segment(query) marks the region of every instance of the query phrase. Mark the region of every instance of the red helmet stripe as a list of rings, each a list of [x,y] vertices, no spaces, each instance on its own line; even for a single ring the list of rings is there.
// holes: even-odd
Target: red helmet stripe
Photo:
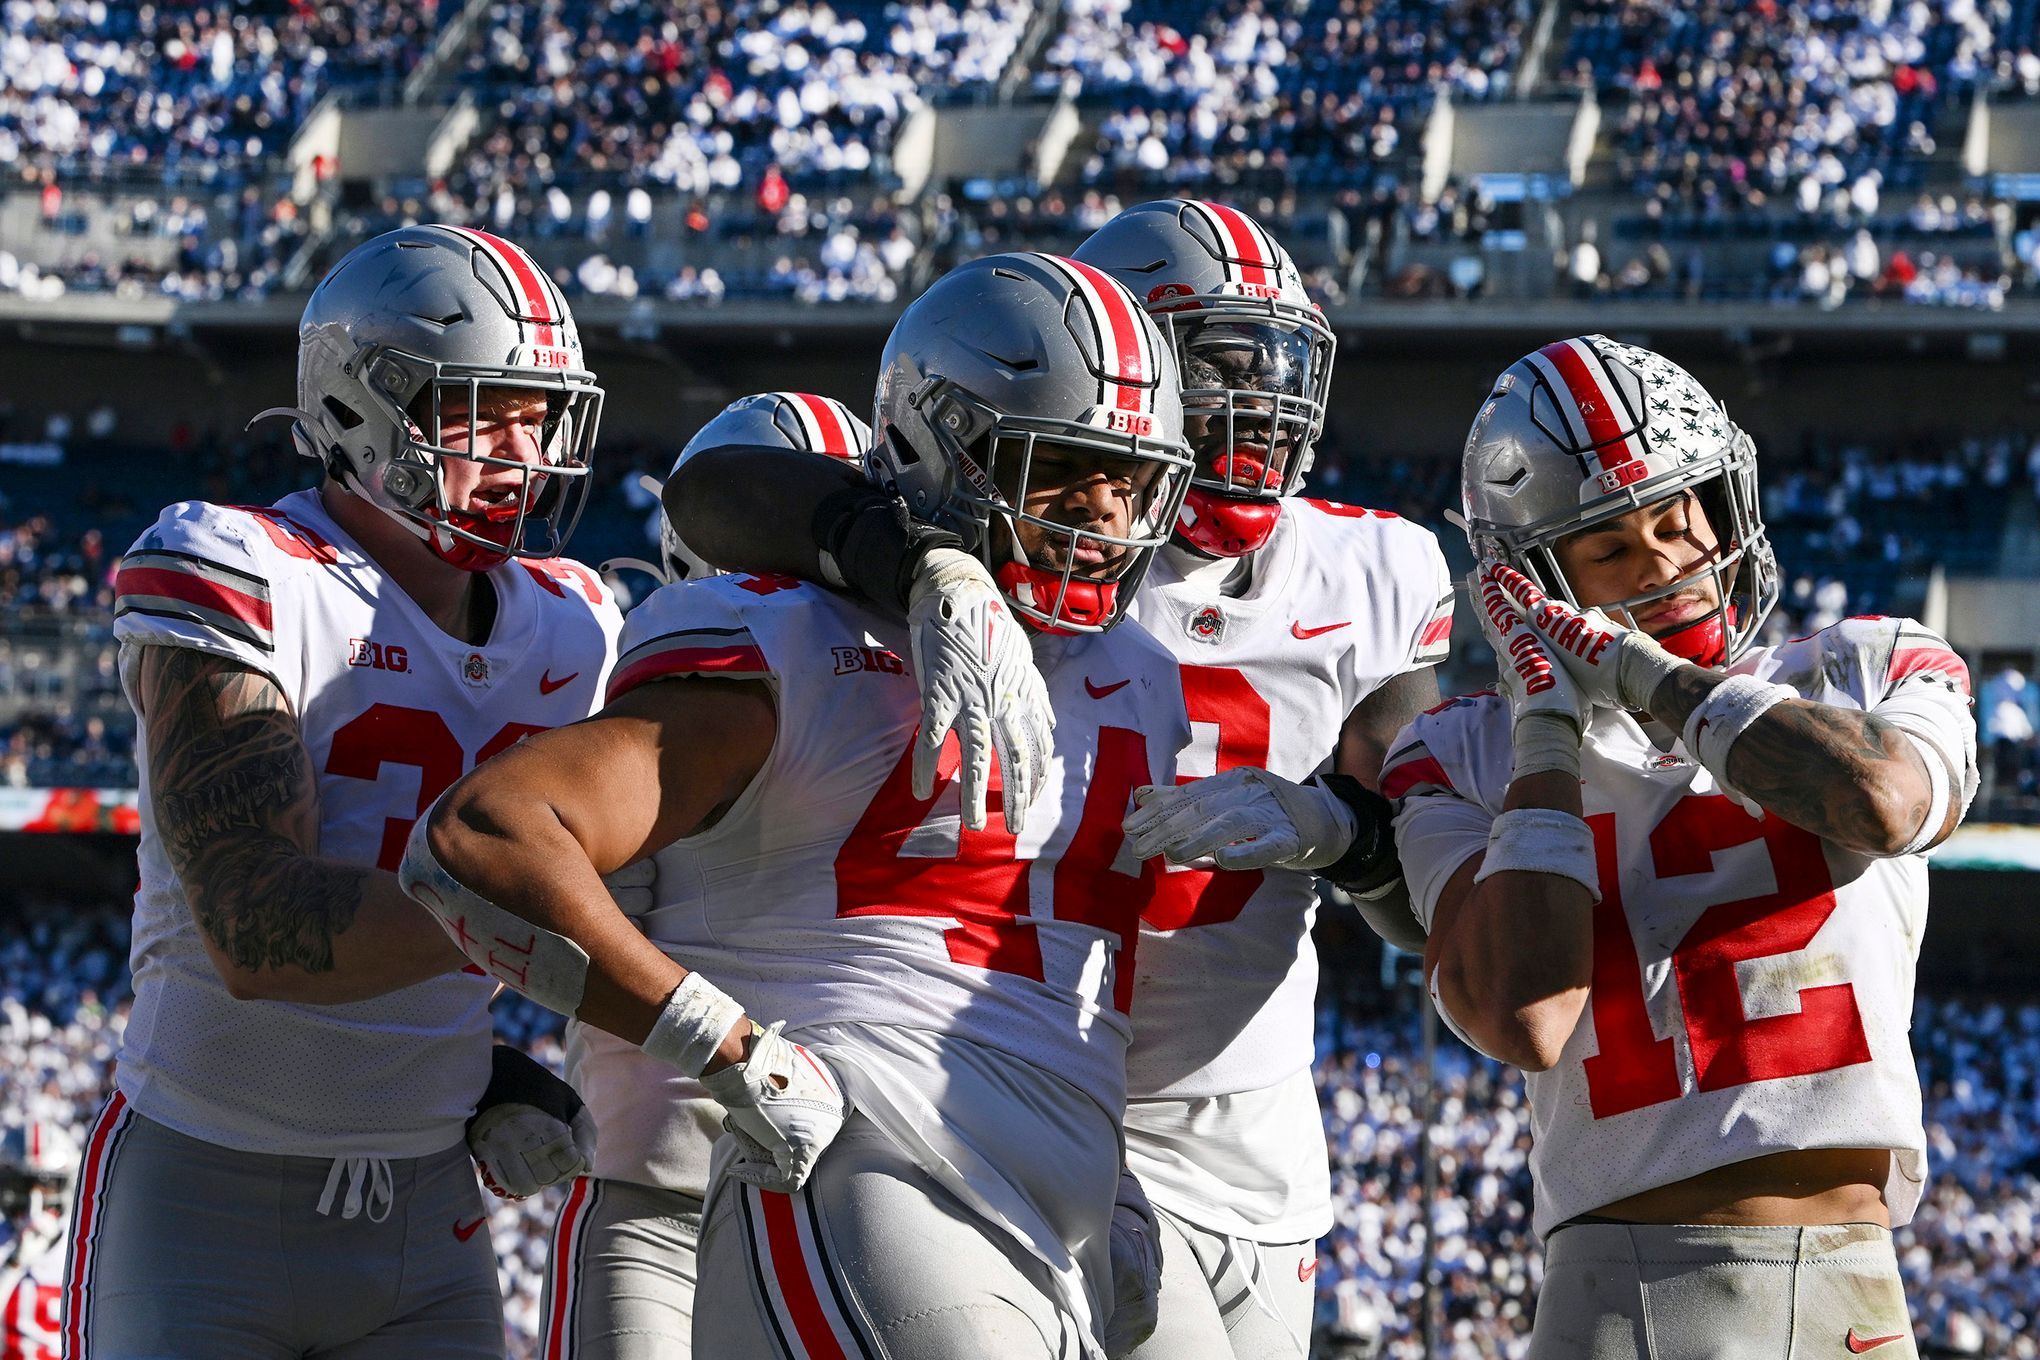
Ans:
[[[1250,219],[1231,206],[1215,203],[1204,204],[1221,225],[1243,269],[1242,282],[1260,284],[1269,283],[1272,256],[1263,246]]]
[[[1581,340],[1564,340],[1545,345],[1538,352],[1559,375],[1566,396],[1570,399],[1602,472],[1631,462],[1635,453],[1624,429],[1617,397],[1598,379],[1598,356],[1592,365]]]
[[[804,425],[809,431],[810,450],[853,460],[861,451],[852,448],[853,436],[840,404],[832,399],[805,392],[784,393],[802,415]]]
[[[1099,335],[1107,375],[1118,387],[1117,407],[1130,411],[1143,410],[1145,405],[1144,390],[1152,371],[1143,324],[1122,289],[1106,274],[1085,263],[1055,256],[1056,262],[1071,270]]]
[[[538,325],[534,343],[549,346],[559,343],[555,336],[555,328],[562,311],[554,306],[548,290],[548,284],[522,249],[492,234],[474,228],[450,228],[467,237],[490,254],[523,295],[526,303],[526,316]]]

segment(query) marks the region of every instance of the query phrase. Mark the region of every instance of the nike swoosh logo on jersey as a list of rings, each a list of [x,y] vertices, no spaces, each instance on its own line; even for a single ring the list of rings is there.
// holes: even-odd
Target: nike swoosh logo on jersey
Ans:
[[[486,1214],[465,1225],[456,1222],[452,1227],[453,1234],[460,1242],[467,1242],[488,1218]]]
[[[542,674],[539,686],[542,695],[550,695],[579,677],[580,672],[575,672],[557,681],[551,679],[549,669]]]
[[[1314,628],[1306,629],[1299,620],[1292,623],[1292,635],[1299,640],[1307,640],[1349,626],[1350,620]]]
[[[1297,1277],[1300,1282],[1307,1282],[1315,1275],[1319,1263],[1314,1257],[1299,1263],[1297,1271]]]
[[[1859,1337],[1852,1327],[1847,1334],[1845,1343],[1850,1353],[1861,1354],[1903,1339],[1904,1333],[1865,1338]]]
[[[1095,700],[1101,700],[1116,692],[1130,683],[1130,679],[1124,679],[1113,684],[1101,687],[1095,685],[1086,677],[1084,682],[1087,693]]]

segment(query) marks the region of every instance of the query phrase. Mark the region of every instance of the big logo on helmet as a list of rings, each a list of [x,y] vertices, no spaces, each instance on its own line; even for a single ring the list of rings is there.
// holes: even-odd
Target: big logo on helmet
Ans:
[[[1113,409],[1107,413],[1107,427],[1115,431],[1141,437],[1153,436],[1155,423],[1152,415],[1142,412]]]
[[[1635,459],[1599,473],[1596,479],[1602,493],[1611,493],[1631,484],[1644,479],[1650,475],[1648,466],[1641,459]]]

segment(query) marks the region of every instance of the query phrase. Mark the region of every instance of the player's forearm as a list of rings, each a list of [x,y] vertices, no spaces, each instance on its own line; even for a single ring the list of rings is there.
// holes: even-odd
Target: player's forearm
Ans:
[[[532,927],[568,941],[587,957],[575,1017],[629,1041],[640,1044],[687,972],[650,943],[617,908],[584,847],[543,796],[470,781],[455,785],[435,806],[426,829],[430,849],[440,868],[473,894]],[[530,985],[537,936],[506,932],[456,912],[446,928],[466,939],[466,956],[513,988],[547,1005],[560,1005],[556,998]]]
[[[284,1000],[310,1004],[338,1004],[376,997],[460,968],[466,962],[432,917],[406,898],[390,872],[307,856],[288,845],[264,846],[241,842],[213,861],[211,881],[187,880],[187,896],[207,951],[233,997],[245,1000]]]
[[[1586,1002],[1592,977],[1592,895],[1575,879],[1551,873],[1503,869],[1473,884],[1455,916],[1450,948],[1440,954],[1440,991],[1455,1018],[1493,1055],[1532,1071],[1543,1071],[1557,1062]],[[1505,811],[1540,809],[1577,817],[1582,813],[1578,781],[1563,772],[1545,771],[1514,780],[1505,799]]]
[[[1737,739],[1728,754],[1728,780],[1735,790],[1791,823],[1837,845],[1873,856],[1895,854],[1913,840],[1929,813],[1933,788],[1919,752],[1897,726],[1868,712],[1788,698],[1769,707]],[[1727,677],[1696,666],[1683,666],[1666,680],[1653,698],[1652,714],[1677,730]]]
[[[863,481],[853,467],[839,459],[793,450],[746,446],[703,450],[685,461],[666,484],[662,500],[668,516],[683,540],[710,562],[727,571],[789,574],[813,581],[823,580],[820,549],[812,526],[819,506],[832,494]]]

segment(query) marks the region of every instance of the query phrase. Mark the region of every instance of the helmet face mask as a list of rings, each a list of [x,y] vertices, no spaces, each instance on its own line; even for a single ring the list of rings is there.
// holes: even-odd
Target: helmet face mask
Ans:
[[[875,406],[875,474],[901,494],[913,515],[958,532],[1002,584],[1014,613],[1046,631],[1100,632],[1116,623],[1177,518],[1191,467],[1176,371],[1158,332],[1126,291],[1097,269],[1045,255],[1012,254],[977,260],[949,273],[909,308],[887,342]],[[1045,511],[1053,495],[1103,477],[1125,485],[1126,522],[1070,524]]]
[[[1676,655],[1705,666],[1726,667],[1747,651],[1781,595],[1781,579],[1758,501],[1755,445],[1688,373],[1649,351],[1591,336],[1546,346],[1503,373],[1468,436],[1462,487],[1467,533],[1477,559],[1500,558],[1575,608],[1595,607],[1635,627],[1637,610],[1705,581],[1713,598],[1713,610],[1657,636]],[[1677,580],[1618,600],[1585,600],[1561,565],[1558,547],[1565,540],[1688,493],[1696,498],[1716,539],[1711,556]]]
[[[488,233],[443,226],[417,226],[386,233],[359,246],[330,271],[307,304],[299,335],[298,406],[262,412],[292,416],[294,444],[346,489],[400,522],[444,560],[465,570],[486,570],[512,558],[542,559],[560,556],[585,504],[604,392],[584,367],[578,333],[562,294],[521,249]],[[531,460],[474,448],[471,414],[511,401],[519,391],[544,398],[546,410]],[[514,514],[454,503],[446,481],[455,459],[479,466],[481,480],[514,472],[517,485],[495,503],[515,506]],[[459,412],[470,441],[457,448],[447,438],[448,413]]]

